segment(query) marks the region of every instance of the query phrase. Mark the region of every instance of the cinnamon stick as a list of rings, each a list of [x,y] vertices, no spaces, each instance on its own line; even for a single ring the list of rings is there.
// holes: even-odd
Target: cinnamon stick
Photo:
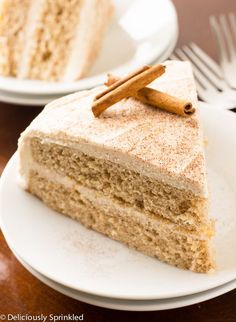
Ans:
[[[135,96],[136,93],[150,83],[155,79],[160,76],[165,72],[165,67],[162,65],[157,65],[151,67],[147,66],[129,75],[124,78],[120,79],[118,84],[116,87],[115,83],[109,87],[104,91],[96,96],[92,106],[92,110],[95,116],[99,116],[102,112],[112,105],[127,97]]]
[[[105,95],[126,82],[135,76],[139,75],[140,74],[149,69],[151,68],[149,67],[151,66],[148,65],[144,66],[135,70],[135,71],[122,78],[115,77],[117,78],[113,79],[112,83],[108,85],[109,87],[97,95],[95,98],[98,99]],[[112,74],[108,74],[108,79],[111,75]]]
[[[155,90],[151,88],[146,87],[138,91],[134,97],[144,103],[175,114],[183,116],[188,116],[192,115],[195,111],[195,109],[192,105],[192,103],[175,97],[160,91]]]
[[[146,87],[141,89],[132,97],[134,97],[139,100],[146,104],[162,109],[175,114],[183,116],[187,116],[191,115],[195,112],[195,108],[193,107],[191,102],[183,100],[160,91],[155,90],[151,88]],[[110,86],[118,81],[119,81],[119,77],[115,76],[111,74],[108,74],[108,78],[106,83],[105,84],[105,85]]]

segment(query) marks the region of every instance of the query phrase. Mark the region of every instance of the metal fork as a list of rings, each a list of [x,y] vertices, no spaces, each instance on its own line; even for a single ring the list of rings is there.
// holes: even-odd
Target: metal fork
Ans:
[[[236,89],[236,17],[234,13],[231,13],[227,16],[223,14],[216,18],[214,15],[210,16],[210,25],[214,35],[215,36],[219,51],[219,58],[221,67],[225,78],[228,83],[231,87]]]
[[[194,43],[190,43],[189,46],[183,46],[182,49],[176,49],[174,54],[171,55],[170,59],[178,59],[191,62],[196,82],[197,89],[199,97],[204,101],[209,103],[229,109],[236,107],[236,91],[232,90],[228,85],[223,78],[220,66],[209,56],[199,47]]]

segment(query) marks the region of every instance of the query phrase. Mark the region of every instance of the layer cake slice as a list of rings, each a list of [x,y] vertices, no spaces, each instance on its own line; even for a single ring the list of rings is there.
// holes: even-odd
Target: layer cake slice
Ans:
[[[68,1],[60,0],[2,0],[0,3],[0,48],[1,52],[0,67],[0,75],[42,80],[59,81],[70,81],[81,78],[86,74],[99,53],[104,34],[111,17],[113,10],[113,6],[111,0],[72,0]]]
[[[199,112],[186,118],[153,108],[133,98],[123,100],[107,109],[99,118],[95,118],[91,110],[91,106],[95,95],[101,91],[101,87],[67,96],[48,104],[42,112],[23,133],[19,141],[20,169],[20,179],[24,188],[41,199],[48,205],[59,212],[78,220],[87,227],[93,229],[142,252],[170,264],[197,272],[210,272],[214,266],[211,251],[210,241],[214,229],[211,221],[208,217],[208,198],[202,133],[199,122]],[[188,62],[166,61],[166,73],[150,85],[177,97],[189,100],[197,107],[197,97],[191,68]]]

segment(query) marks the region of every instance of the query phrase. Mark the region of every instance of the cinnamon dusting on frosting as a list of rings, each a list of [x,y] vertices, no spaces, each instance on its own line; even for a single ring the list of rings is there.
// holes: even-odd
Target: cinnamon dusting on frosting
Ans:
[[[195,193],[203,196],[207,194],[206,183],[206,177],[204,169],[204,156],[201,130],[199,126],[199,117],[198,112],[187,118],[182,117],[153,108],[133,98],[129,98],[113,105],[98,118],[94,118],[91,108],[94,97],[101,91],[102,87],[89,91],[70,95],[49,104],[44,110],[32,123],[22,136],[36,136],[40,132],[40,137],[44,136],[46,140],[54,140],[63,144],[63,140],[69,141],[71,145],[79,144],[91,155],[101,156],[130,168],[140,173],[145,171],[145,175],[152,176],[159,176],[164,180],[168,179],[172,185],[187,187]],[[194,106],[198,106],[195,86],[190,65],[186,62],[171,61],[166,63],[167,71],[162,77],[153,82],[150,86],[185,100],[190,100]]]

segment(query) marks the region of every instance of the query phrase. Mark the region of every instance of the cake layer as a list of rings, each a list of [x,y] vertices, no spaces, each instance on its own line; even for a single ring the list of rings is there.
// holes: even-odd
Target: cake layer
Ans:
[[[24,32],[28,17],[28,13],[30,6],[31,0],[2,0],[0,4],[0,46],[1,50],[0,67],[0,74],[6,76],[17,76],[18,67],[23,49],[24,43]]]
[[[80,17],[80,11],[83,5],[84,0],[75,0],[71,1],[55,0],[52,1],[46,0],[40,1],[32,1],[31,8],[28,19],[26,43],[24,51],[22,55],[22,61],[19,70],[18,76],[22,78],[53,80],[58,80],[64,72],[72,47],[72,42],[75,36]],[[37,12],[35,12],[35,6],[37,6]]]
[[[193,236],[181,234],[172,227],[171,229],[157,221],[150,220],[141,213],[121,205],[114,203],[104,202],[99,198],[92,198],[92,192],[83,193],[83,190],[79,191],[73,188],[66,187],[60,183],[50,181],[33,171],[30,174],[28,190],[41,199],[49,206],[62,213],[80,221],[84,225],[108,236],[113,239],[124,243],[131,247],[140,251],[147,255],[156,257],[165,262],[182,268],[189,269],[196,272],[207,272],[213,269],[213,263],[208,244],[208,240],[194,238]]]
[[[189,230],[208,235],[212,234],[211,224],[207,219],[207,199],[196,196],[190,191],[178,189],[167,184],[149,177],[149,178],[115,163],[109,161],[96,158],[85,154],[78,150],[43,141],[33,137],[30,142],[30,153],[33,161],[45,169],[50,169],[73,180],[75,184],[79,184],[97,191],[101,191],[104,195],[127,206],[131,206],[138,210],[154,216],[165,218]],[[35,166],[31,164],[32,170]]]

